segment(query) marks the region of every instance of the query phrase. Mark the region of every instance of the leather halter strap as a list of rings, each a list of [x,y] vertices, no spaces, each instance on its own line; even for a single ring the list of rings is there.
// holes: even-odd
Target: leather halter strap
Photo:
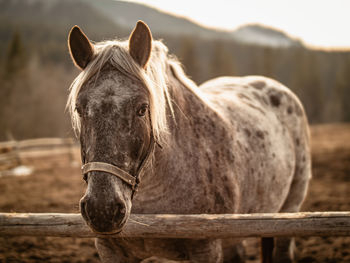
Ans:
[[[117,177],[126,183],[131,186],[132,192],[132,199],[137,191],[138,186],[140,182],[140,177],[144,169],[148,164],[150,160],[155,147],[156,142],[153,136],[153,132],[151,132],[150,143],[148,150],[145,157],[140,164],[135,176],[133,176],[127,172],[118,167],[108,163],[100,162],[90,162],[83,165],[81,169],[83,175],[93,171],[100,171],[108,173]]]

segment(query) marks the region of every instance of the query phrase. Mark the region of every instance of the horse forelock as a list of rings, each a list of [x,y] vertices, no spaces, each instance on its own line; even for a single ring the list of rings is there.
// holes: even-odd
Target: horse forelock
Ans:
[[[173,116],[173,108],[169,94],[168,85],[167,67],[168,63],[168,49],[161,41],[153,41],[151,57],[145,69],[142,69],[134,60],[129,53],[128,45],[128,41],[106,41],[95,44],[95,52],[93,60],[87,66],[75,79],[71,84],[66,107],[70,113],[72,125],[76,135],[79,136],[81,127],[80,118],[75,108],[78,95],[83,85],[91,78],[98,78],[100,71],[105,64],[109,63],[120,71],[135,79],[141,81],[149,94],[150,102],[150,109],[153,133],[155,137],[159,142],[163,141],[163,135],[168,132],[167,117],[167,107]]]

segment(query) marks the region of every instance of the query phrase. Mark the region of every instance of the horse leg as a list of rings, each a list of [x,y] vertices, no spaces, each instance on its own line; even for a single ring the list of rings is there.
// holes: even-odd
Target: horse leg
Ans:
[[[107,239],[96,238],[95,241],[95,245],[102,263],[122,263],[126,262],[135,263],[140,261],[140,260],[132,256],[127,254],[125,250],[120,246],[119,246],[115,243]]]
[[[265,238],[261,238],[261,262],[264,263],[272,263],[273,261],[273,256],[274,242],[274,238],[270,237],[263,237]]]
[[[243,240],[241,239],[229,238],[231,239],[222,239],[222,247],[223,251],[224,263],[233,263],[231,262],[237,263],[241,263],[245,262],[246,254],[245,247],[243,244]]]
[[[293,237],[276,237],[275,240],[274,259],[273,263],[289,263],[294,261],[295,242]],[[294,212],[299,212],[301,205],[306,193],[307,184],[302,184],[296,183],[295,186],[299,184],[299,187],[295,187],[295,190],[291,194],[287,200],[283,208],[279,211],[283,213]],[[295,201],[294,205],[291,201]]]
[[[287,197],[280,211],[279,212],[283,213],[299,212],[306,195],[308,186],[308,183],[311,178],[311,162],[310,157],[307,153],[307,150],[296,152],[296,164],[295,171],[291,186]],[[274,263],[280,263],[278,262],[288,263],[294,261],[294,255],[295,243],[294,238],[290,237],[279,237],[275,239],[275,246],[273,260],[274,258]],[[304,145],[304,149],[308,149],[308,145]]]
[[[223,255],[222,244],[221,239],[209,239],[211,240],[205,239],[207,240],[186,240],[185,242],[185,246],[188,252],[190,262],[201,263],[211,262],[212,263],[222,263],[223,261]]]

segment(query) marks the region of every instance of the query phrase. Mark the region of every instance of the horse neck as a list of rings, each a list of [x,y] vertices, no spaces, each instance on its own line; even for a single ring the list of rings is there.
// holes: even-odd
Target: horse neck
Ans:
[[[195,129],[194,125],[189,125],[196,121],[197,119],[202,117],[201,114],[203,113],[212,111],[212,109],[204,102],[202,98],[191,89],[177,77],[177,74],[173,68],[170,65],[168,71],[169,86],[168,86],[171,99],[173,107],[173,116],[170,114],[168,114],[168,122],[170,134],[171,139],[176,139],[180,134],[180,136],[187,131]],[[170,109],[167,110],[170,112]]]
[[[193,162],[192,158],[200,152],[205,152],[197,142],[200,139],[206,140],[213,135],[210,127],[215,127],[218,121],[217,116],[213,110],[193,91],[180,81],[169,66],[168,76],[169,80],[169,92],[173,106],[173,117],[170,113],[170,108],[167,109],[168,116],[169,133],[164,135],[165,141],[161,148],[156,146],[153,158],[153,164],[147,171],[142,179],[141,188],[139,192],[142,207],[146,208],[150,203],[151,210],[154,209],[153,204],[160,202],[159,206],[166,205],[167,202],[171,202],[171,198],[176,198],[176,196],[167,196],[167,200],[163,200],[165,192],[169,193],[169,185],[171,185],[171,191],[176,192],[176,187],[184,187],[179,184],[182,180],[178,177],[185,176],[190,177],[189,170],[185,168],[187,164]],[[179,172],[182,166],[186,172]],[[208,142],[205,147],[210,146]]]

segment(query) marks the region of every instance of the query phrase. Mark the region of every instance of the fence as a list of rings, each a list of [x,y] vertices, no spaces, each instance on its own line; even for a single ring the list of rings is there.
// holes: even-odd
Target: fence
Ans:
[[[12,175],[10,170],[21,165],[35,166],[36,162],[41,162],[40,169],[46,169],[51,167],[53,163],[56,165],[65,164],[66,166],[67,160],[71,162],[77,159],[75,156],[79,156],[79,149],[77,144],[71,138],[39,138],[41,139],[36,139],[17,141],[0,142],[0,175]]]
[[[121,233],[111,236],[118,237],[191,238],[217,238],[240,237],[264,237],[287,236],[350,236],[350,212],[309,212],[304,213],[249,214],[195,215],[131,215],[127,224]],[[47,236],[70,237],[94,237],[99,236],[89,229],[79,214],[48,214],[0,213],[0,236]],[[63,139],[47,138],[41,139],[0,143],[0,170],[14,167],[20,164],[33,163],[33,159],[45,160],[45,155],[52,159],[53,154],[61,157],[65,155],[71,162],[73,156],[79,156],[79,149],[71,139]],[[53,165],[57,165],[56,159]]]
[[[176,238],[219,238],[242,237],[266,237],[289,236],[350,236],[350,212],[306,212],[304,213],[286,213],[264,214],[230,214],[212,215],[208,214],[194,215],[146,215],[132,214],[128,222],[122,232],[118,234],[106,235],[110,237]],[[37,214],[15,213],[0,213],[0,236],[45,236],[68,237],[107,237],[92,232],[87,226],[79,214],[53,214],[49,213]]]

